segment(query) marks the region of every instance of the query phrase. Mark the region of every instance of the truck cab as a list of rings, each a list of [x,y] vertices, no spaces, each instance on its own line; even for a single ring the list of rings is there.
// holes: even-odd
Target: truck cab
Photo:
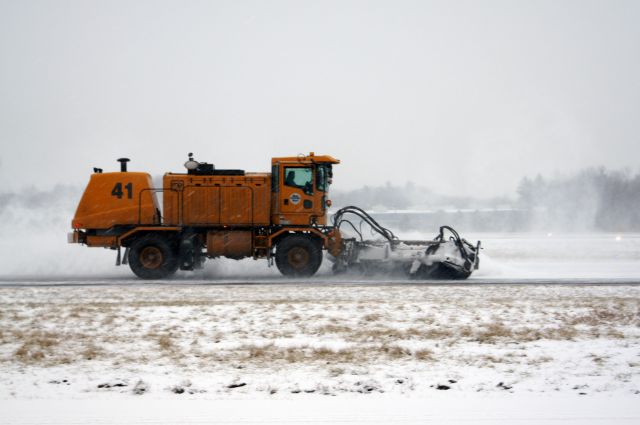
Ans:
[[[327,155],[317,156],[312,152],[308,155],[302,155],[295,157],[272,158],[271,188],[272,192],[271,219],[272,224],[290,226],[327,225],[327,209],[330,205],[328,193],[332,177],[332,164],[339,164],[339,160]]]

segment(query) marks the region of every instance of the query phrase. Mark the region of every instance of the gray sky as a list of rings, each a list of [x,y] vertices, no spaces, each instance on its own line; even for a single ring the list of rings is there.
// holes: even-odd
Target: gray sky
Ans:
[[[271,157],[311,151],[334,155],[344,162],[336,169],[335,188],[413,181],[444,193],[485,196],[512,194],[522,175],[566,173],[588,166],[640,169],[640,1],[290,1],[56,1],[0,0],[0,175],[5,190],[85,182],[93,165],[115,171],[120,155],[132,158],[131,169],[151,172],[180,171],[189,151],[221,168],[244,168],[250,171],[268,171]]]

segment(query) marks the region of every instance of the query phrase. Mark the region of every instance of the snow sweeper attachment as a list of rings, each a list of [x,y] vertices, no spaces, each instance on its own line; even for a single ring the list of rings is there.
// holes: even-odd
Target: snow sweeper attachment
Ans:
[[[333,269],[336,273],[353,271],[368,275],[381,273],[386,274],[402,273],[413,279],[466,279],[479,265],[480,240],[474,246],[462,237],[450,226],[442,226],[437,236],[431,241],[420,241],[400,240],[388,229],[380,225],[376,220],[359,207],[350,206],[338,210],[333,216],[333,225],[338,231],[342,225],[348,225],[357,237],[342,239],[342,248],[338,255],[329,257],[334,262]],[[364,240],[362,227],[366,223],[379,238],[371,240]],[[361,221],[356,223],[344,217],[354,216]]]

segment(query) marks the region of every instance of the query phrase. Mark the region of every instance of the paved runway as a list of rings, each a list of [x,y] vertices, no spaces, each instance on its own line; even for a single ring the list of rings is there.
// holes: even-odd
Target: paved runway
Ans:
[[[558,278],[554,279],[526,278],[472,278],[465,280],[414,280],[393,278],[389,279],[380,277],[367,279],[362,277],[352,278],[342,277],[338,278],[316,277],[305,280],[281,278],[196,279],[172,279],[148,281],[135,278],[125,279],[120,277],[71,276],[52,279],[45,279],[41,277],[21,277],[17,278],[5,277],[0,278],[0,287],[21,287],[76,286],[80,287],[95,286],[149,286],[153,285],[164,286],[187,286],[191,285],[206,286],[237,285],[258,285],[262,286],[275,285],[332,286],[348,285],[369,286],[400,286],[404,285],[423,286],[465,286],[488,285],[568,285],[572,286],[589,285],[628,285],[635,286],[640,285],[640,278],[621,277],[617,278]]]

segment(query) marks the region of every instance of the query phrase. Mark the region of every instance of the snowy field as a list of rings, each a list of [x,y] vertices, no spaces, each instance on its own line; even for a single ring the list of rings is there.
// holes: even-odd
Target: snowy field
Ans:
[[[480,269],[467,281],[453,285],[441,281],[434,285],[395,278],[333,277],[327,260],[316,277],[302,283],[284,279],[263,261],[209,261],[204,269],[194,274],[180,273],[171,281],[147,283],[134,278],[127,267],[114,267],[114,251],[65,244],[65,225],[48,226],[23,213],[24,227],[5,226],[0,248],[3,274],[0,278],[0,424],[48,424],[327,423],[513,423],[640,424],[640,285],[640,236],[636,234],[464,234],[468,240],[483,240]],[[399,234],[406,239],[434,237],[434,233]],[[25,231],[42,227],[64,231]]]
[[[122,402],[134,409],[165,401],[171,405],[188,398],[196,410],[205,406],[199,402],[248,401],[260,408],[313,404],[337,396],[337,405],[351,399],[357,405],[408,405],[407,417],[394,415],[387,420],[402,423],[438,417],[440,410],[425,408],[435,403],[441,406],[469,398],[468,406],[499,405],[503,403],[556,403],[560,413],[576,404],[600,405],[604,410],[580,417],[640,421],[640,285],[490,285],[456,286],[403,285],[342,285],[315,284],[223,285],[214,286],[192,285],[21,287],[0,287],[0,400],[16,423],[40,423],[29,406],[68,406],[70,400],[87,401],[89,405],[114,406]],[[501,416],[493,412],[486,419],[516,418],[521,409]],[[353,423],[346,403],[343,420]],[[568,411],[566,419],[576,418],[576,411]],[[73,418],[61,411],[63,423]],[[362,422],[372,422],[365,411]],[[464,422],[462,410],[457,417]]]

